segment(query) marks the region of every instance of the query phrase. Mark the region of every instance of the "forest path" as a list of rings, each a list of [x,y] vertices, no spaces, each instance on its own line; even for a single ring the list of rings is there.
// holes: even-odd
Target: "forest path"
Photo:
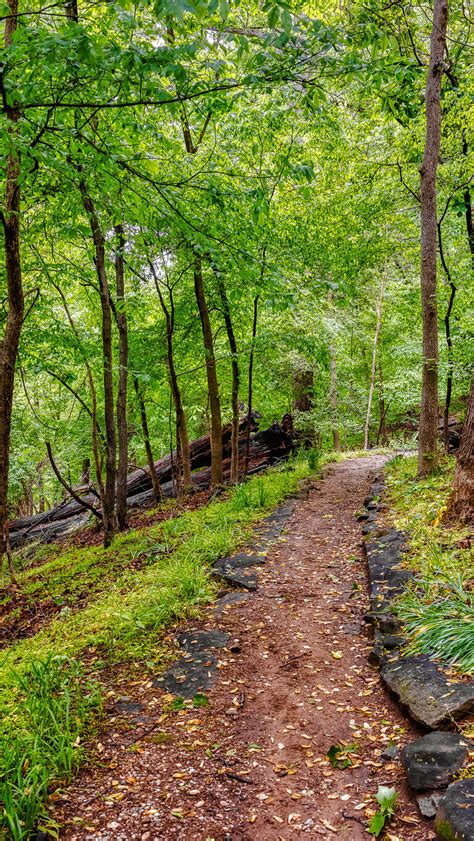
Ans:
[[[200,629],[220,628],[231,636],[227,648],[219,652],[217,684],[208,692],[210,706],[163,713],[163,698],[150,684],[120,686],[127,691],[129,719],[124,727],[116,717],[102,740],[105,769],[83,771],[56,808],[65,828],[60,838],[126,841],[183,840],[216,841],[273,840],[303,837],[338,838],[356,841],[369,838],[365,827],[376,804],[373,798],[380,784],[395,785],[399,793],[398,809],[385,837],[394,841],[423,841],[435,837],[406,788],[400,762],[380,756],[390,743],[403,744],[418,733],[381,686],[378,670],[367,662],[371,646],[362,617],[368,608],[366,572],[361,546],[361,529],[354,516],[367,492],[371,478],[383,466],[384,457],[370,456],[329,466],[322,481],[313,483],[308,499],[298,501],[280,539],[268,551],[265,566],[259,568],[258,591],[220,609],[210,606]],[[356,746],[348,768],[333,767],[326,755],[331,746],[343,742]]]

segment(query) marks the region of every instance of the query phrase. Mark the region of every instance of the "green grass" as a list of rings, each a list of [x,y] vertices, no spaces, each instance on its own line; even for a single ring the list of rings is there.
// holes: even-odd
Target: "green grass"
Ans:
[[[395,525],[409,535],[405,564],[417,572],[416,581],[397,602],[397,610],[404,623],[409,640],[408,653],[424,652],[437,658],[442,662],[456,667],[461,673],[470,674],[474,673],[474,556],[467,540],[469,529],[443,524],[442,519],[452,484],[455,459],[445,458],[436,474],[420,481],[416,476],[417,465],[416,458],[403,458],[397,457],[387,467],[387,485],[390,502],[395,512]]]

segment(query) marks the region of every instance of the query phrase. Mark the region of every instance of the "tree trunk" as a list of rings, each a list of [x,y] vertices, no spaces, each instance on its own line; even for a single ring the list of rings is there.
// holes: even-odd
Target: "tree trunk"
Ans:
[[[469,246],[471,255],[472,267],[474,271],[474,232],[472,208],[470,188],[467,186],[464,193],[465,213],[466,226]],[[466,157],[468,154],[468,146],[466,138],[464,134],[463,139],[463,152]]]
[[[454,367],[453,348],[451,333],[451,324],[450,320],[457,289],[453,281],[445,258],[443,246],[442,235],[441,222],[437,222],[439,252],[441,261],[448,285],[450,289],[450,294],[446,311],[444,318],[446,344],[447,346],[447,363],[446,394],[443,421],[444,441],[446,452],[448,452],[449,440],[449,415],[452,391]]]
[[[124,530],[127,526],[127,488],[128,454],[127,401],[128,369],[128,328],[125,304],[124,255],[125,241],[123,227],[120,223],[114,227],[117,238],[117,248],[115,258],[116,288],[116,320],[119,337],[119,369],[116,408],[118,454],[116,502],[117,512],[117,523],[120,531]]]
[[[173,342],[174,326],[174,301],[172,289],[169,287],[170,307],[167,306],[162,293],[154,264],[150,261],[149,265],[155,282],[155,286],[166,321],[167,355],[167,364],[171,393],[176,415],[177,454],[179,453],[178,463],[176,467],[176,476],[177,482],[180,464],[182,469],[183,483],[185,493],[192,487],[191,464],[190,448],[186,417],[183,406],[181,392],[175,367]]]
[[[248,474],[249,464],[250,442],[251,425],[253,406],[253,367],[256,337],[257,333],[258,315],[258,308],[259,294],[254,297],[253,308],[252,337],[249,359],[248,376],[248,404],[247,419],[246,442],[245,473]]]
[[[160,502],[162,498],[160,483],[159,478],[155,469],[155,464],[151,447],[146,409],[143,397],[139,385],[138,377],[134,376],[134,386],[138,401],[139,407],[142,430],[147,461],[153,489],[154,496],[156,501]],[[127,492],[127,483],[125,486]]]
[[[379,409],[379,425],[376,443],[378,447],[379,442],[383,445],[387,442],[386,419],[386,413],[387,409],[384,392],[383,377],[381,355],[380,356],[378,365],[379,385],[378,389],[379,391],[378,399]]]
[[[469,401],[463,426],[452,493],[449,499],[445,520],[448,521],[452,520],[467,524],[474,525],[474,373],[471,382]]]
[[[95,251],[95,263],[100,292],[103,363],[105,437],[106,441],[106,459],[105,490],[103,500],[104,547],[108,547],[111,543],[116,529],[115,507],[116,503],[116,435],[114,409],[113,363],[112,338],[112,313],[110,301],[110,294],[106,272],[105,251],[105,243],[93,201],[87,190],[85,182],[81,180],[80,187],[84,208],[89,220]]]
[[[238,353],[234,330],[230,311],[230,307],[224,283],[219,273],[215,271],[218,289],[221,300],[225,325],[232,358],[232,383],[231,398],[232,420],[231,455],[231,472],[230,479],[232,483],[237,483],[239,474],[239,428],[240,424],[239,405],[239,387],[240,375],[238,359]]]
[[[441,87],[448,15],[448,0],[434,0],[430,61],[427,74],[425,100],[426,110],[426,135],[423,161],[420,170],[421,234],[421,292],[423,339],[422,391],[418,455],[418,472],[420,476],[429,474],[435,469],[437,458],[438,407],[438,333],[436,293],[437,289],[436,263],[437,259],[437,218],[436,181],[441,132]]]
[[[206,361],[206,368],[211,419],[211,451],[212,455],[211,470],[211,484],[213,488],[223,484],[222,439],[222,424],[218,383],[212,331],[204,288],[201,257],[194,253],[194,286],[196,299],[198,306],[204,345]]]
[[[366,418],[364,432],[364,450],[367,450],[369,446],[369,433],[371,412],[373,395],[375,384],[376,369],[377,361],[377,350],[379,339],[381,325],[383,300],[385,281],[385,269],[382,275],[378,299],[376,305],[376,326],[374,336],[372,355],[371,371],[368,400]]]
[[[337,370],[335,352],[333,345],[330,342],[329,347],[330,377],[329,402],[331,410],[332,429],[333,447],[336,452],[341,452],[341,442],[339,429],[337,423]]]
[[[16,102],[8,105],[8,98],[4,96],[9,135],[12,140],[12,148],[7,156],[5,176],[5,205],[1,217],[3,227],[7,294],[7,312],[4,333],[0,343],[0,568],[3,555],[6,554],[11,576],[15,578],[9,545],[8,522],[8,489],[11,421],[15,370],[24,312],[24,295],[23,291],[20,248],[20,213],[21,199],[20,156],[14,145],[20,113]],[[17,26],[18,0],[8,0],[9,17],[5,19],[4,40],[5,48],[11,47]]]

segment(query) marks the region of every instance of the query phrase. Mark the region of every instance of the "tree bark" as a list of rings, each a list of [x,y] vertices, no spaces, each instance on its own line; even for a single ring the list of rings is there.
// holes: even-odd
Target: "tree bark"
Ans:
[[[85,210],[89,220],[95,251],[95,263],[99,287],[101,310],[101,325],[103,360],[104,411],[106,447],[106,459],[105,488],[103,502],[104,547],[108,547],[111,543],[116,529],[116,435],[114,409],[113,363],[112,336],[112,315],[109,286],[107,278],[105,256],[105,240],[99,222],[94,204],[83,179],[79,184]]]
[[[128,376],[128,328],[125,300],[124,256],[125,240],[123,226],[119,224],[114,227],[117,239],[117,247],[115,257],[116,291],[116,320],[119,337],[119,368],[116,407],[118,456],[116,498],[117,524],[120,531],[124,530],[127,526],[127,488],[128,454],[127,394]]]
[[[447,309],[444,318],[446,344],[447,346],[447,363],[446,394],[443,420],[444,442],[446,452],[448,451],[449,439],[449,415],[453,383],[454,366],[453,349],[453,345],[451,335],[451,324],[450,320],[457,288],[453,281],[445,258],[443,246],[442,235],[441,222],[437,222],[439,252],[442,265],[450,291]]]
[[[138,378],[134,376],[134,388],[136,393],[139,406],[140,416],[146,456],[153,489],[154,496],[156,501],[160,502],[162,498],[160,483],[159,478],[156,472],[154,459],[151,447],[146,409],[142,393],[140,389]],[[127,484],[125,486],[127,491]]]
[[[208,307],[205,295],[201,256],[194,253],[194,289],[199,312],[206,360],[206,369],[211,419],[211,451],[212,455],[211,468],[211,486],[215,488],[223,484],[222,435],[222,425],[218,382],[213,339]]]
[[[224,320],[232,359],[232,382],[231,399],[232,421],[231,454],[231,472],[230,479],[232,483],[237,483],[239,474],[239,428],[240,424],[239,403],[239,390],[240,376],[237,345],[230,311],[230,307],[225,285],[219,272],[215,271],[218,289],[221,300]]]
[[[438,405],[438,333],[436,292],[437,288],[437,217],[436,182],[441,133],[441,84],[448,18],[448,0],[434,0],[430,60],[427,74],[425,99],[426,111],[426,135],[423,161],[420,170],[421,234],[421,290],[423,345],[422,391],[418,454],[418,475],[428,475],[435,469],[437,459]]]
[[[15,370],[22,325],[24,316],[24,297],[22,279],[20,244],[20,220],[21,200],[20,155],[14,146],[20,112],[16,102],[9,106],[2,82],[2,90],[12,147],[7,156],[5,176],[5,206],[0,218],[3,226],[7,293],[7,314],[3,336],[0,342],[0,565],[5,552],[12,580],[14,573],[9,544],[8,523],[8,486],[9,470],[11,423]],[[4,40],[5,48],[11,47],[17,26],[18,0],[8,0],[9,16],[5,19]]]
[[[472,376],[469,400],[461,436],[461,440],[452,492],[448,502],[447,510],[444,520],[449,521],[457,521],[470,525],[474,525],[474,373]]]
[[[386,419],[387,406],[386,404],[384,392],[383,377],[381,354],[380,354],[378,366],[378,380],[379,384],[378,386],[379,424],[376,441],[377,447],[380,442],[383,446],[387,442]]]
[[[155,286],[166,321],[167,365],[172,398],[175,409],[176,417],[177,451],[179,455],[178,463],[176,467],[176,477],[178,481],[179,466],[181,465],[184,490],[187,491],[192,487],[191,462],[190,448],[186,417],[183,406],[182,398],[175,366],[173,341],[175,316],[173,292],[169,287],[170,304],[169,308],[164,299],[153,263],[150,261],[149,265],[154,279]]]
[[[379,339],[381,324],[384,289],[385,285],[385,269],[382,275],[378,299],[376,305],[376,325],[373,344],[370,382],[366,418],[364,432],[364,450],[367,450],[369,446],[369,436],[370,422],[373,394],[375,385],[375,381],[377,360],[377,350]]]
[[[253,404],[253,369],[255,346],[257,332],[258,316],[258,307],[259,295],[257,294],[254,299],[253,306],[252,337],[249,357],[248,376],[248,402],[247,419],[246,442],[245,469],[245,474],[248,474],[249,465],[250,443],[250,438]]]
[[[332,429],[333,447],[336,452],[341,452],[341,443],[340,432],[337,423],[337,369],[335,351],[331,342],[329,348],[330,378],[329,401],[331,411]]]
[[[466,226],[469,248],[470,248],[472,267],[474,271],[474,231],[473,218],[470,187],[467,186],[464,193],[465,213]],[[463,137],[463,152],[466,157],[468,153],[468,146],[465,134]]]

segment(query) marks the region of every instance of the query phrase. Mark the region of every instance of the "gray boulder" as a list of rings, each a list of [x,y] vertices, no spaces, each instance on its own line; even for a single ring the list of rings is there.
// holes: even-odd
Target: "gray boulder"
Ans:
[[[470,742],[459,734],[441,731],[435,731],[407,745],[401,750],[401,760],[406,772],[410,786],[416,790],[435,789],[442,788],[448,785],[463,765],[468,753]]]
[[[435,826],[437,837],[443,841],[474,841],[474,777],[462,781],[456,782],[449,786],[445,795],[440,802],[436,819]]]
[[[387,686],[397,697],[401,705],[407,708],[413,719],[423,724],[429,729],[436,729],[447,722],[458,719],[474,711],[474,680],[467,683],[456,683],[450,680],[439,670],[434,662],[424,655],[395,658],[384,665],[381,672],[382,677]]]

